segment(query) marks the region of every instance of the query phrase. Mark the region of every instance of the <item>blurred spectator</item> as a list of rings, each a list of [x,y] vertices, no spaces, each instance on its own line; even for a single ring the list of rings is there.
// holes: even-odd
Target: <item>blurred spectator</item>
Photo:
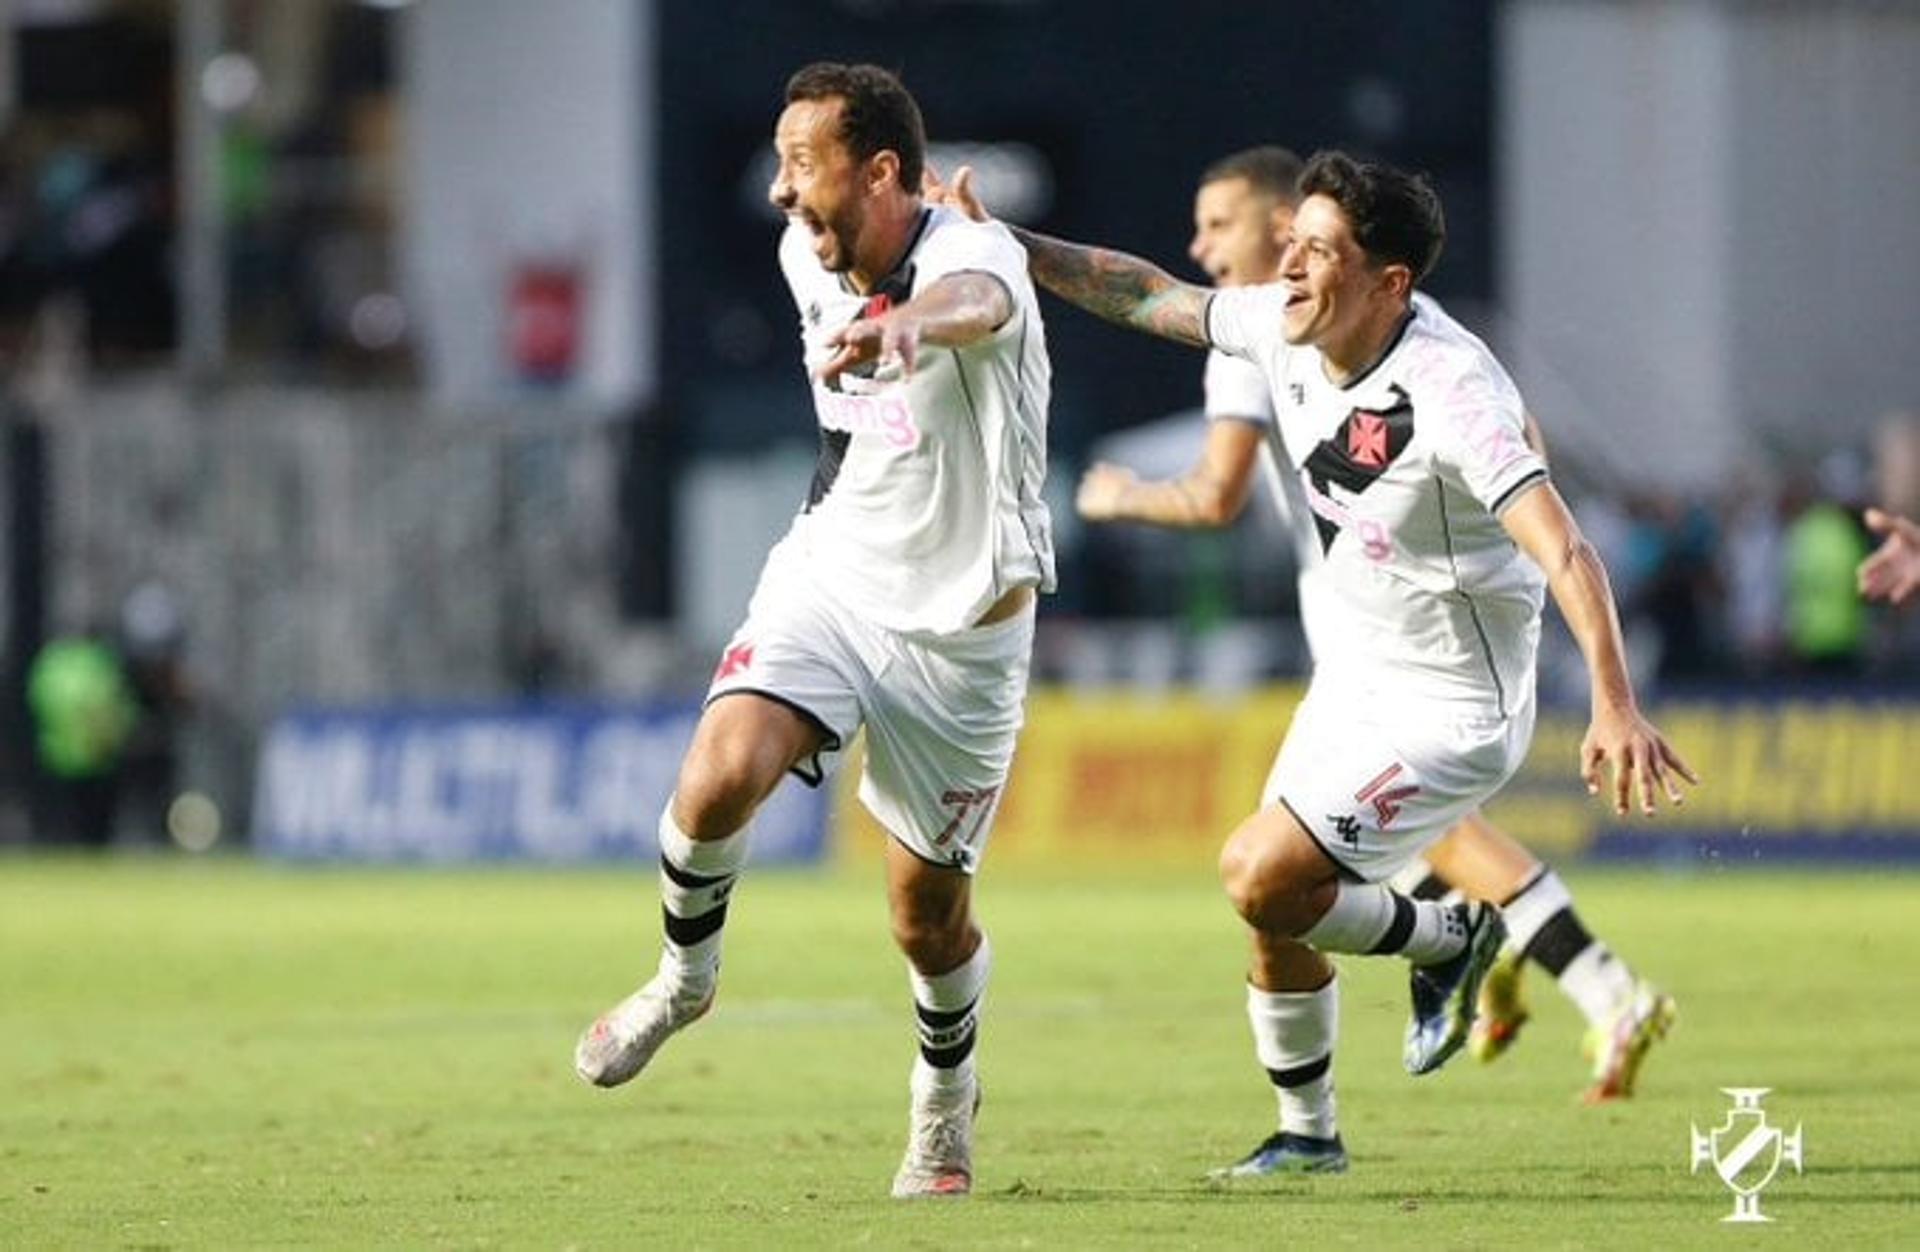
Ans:
[[[135,716],[123,750],[120,777],[121,824],[141,840],[157,840],[167,828],[167,814],[178,792],[179,740],[182,722],[192,705],[192,693],[184,663],[185,623],[175,594],[161,582],[149,581],[136,586],[121,608],[120,639]]]
[[[1719,530],[1708,509],[1696,502],[1689,502],[1663,491],[1649,497],[1643,526],[1646,549],[1640,608],[1660,635],[1660,678],[1696,678],[1712,673],[1719,663],[1712,622],[1719,591],[1714,557]]]
[[[1728,520],[1727,537],[1722,553],[1726,599],[1727,627],[1741,671],[1749,675],[1761,674],[1779,664],[1784,640],[1785,587],[1785,539],[1778,500],[1768,493],[1738,503]]]
[[[1794,661],[1801,670],[1828,673],[1854,672],[1863,658],[1867,635],[1867,616],[1856,587],[1856,570],[1866,553],[1866,541],[1852,508],[1864,487],[1864,474],[1851,452],[1832,453],[1820,466],[1820,497],[1809,502],[1788,525],[1785,538],[1788,642]]]
[[[122,754],[138,713],[121,659],[100,634],[56,636],[35,657],[28,671],[27,700],[35,726],[38,769],[32,806],[35,838],[42,843],[103,847],[113,838]]]

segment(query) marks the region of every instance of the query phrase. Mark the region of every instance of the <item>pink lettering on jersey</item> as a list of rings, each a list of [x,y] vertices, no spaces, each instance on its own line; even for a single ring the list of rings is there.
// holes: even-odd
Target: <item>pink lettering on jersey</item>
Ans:
[[[906,450],[916,447],[920,441],[921,433],[913,414],[902,395],[896,392],[868,395],[840,393],[816,386],[814,396],[819,423],[823,428],[857,435],[874,433],[895,449]]]
[[[1301,473],[1300,478],[1305,496],[1311,511],[1330,522],[1343,531],[1349,531],[1357,537],[1362,555],[1377,563],[1390,561],[1394,550],[1391,530],[1384,522],[1355,512],[1318,489],[1309,474]]]

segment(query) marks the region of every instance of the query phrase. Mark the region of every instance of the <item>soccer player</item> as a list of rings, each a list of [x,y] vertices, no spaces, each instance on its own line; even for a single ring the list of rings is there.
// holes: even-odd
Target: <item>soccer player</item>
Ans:
[[[809,499],[768,558],[743,625],[726,649],[659,830],[665,937],[657,974],[584,1032],[575,1063],[585,1080],[610,1087],[635,1077],[669,1036],[703,1015],[714,999],[728,899],[747,856],[747,819],[787,772],[815,785],[862,726],[868,752],[858,794],[887,830],[887,885],[893,934],[908,962],[920,1051],[910,1074],[910,1142],[891,1189],[898,1198],[970,1192],[973,1119],[979,1096],[974,1053],[991,948],[971,909],[971,887],[1011,762],[1028,680],[1036,593],[1053,589],[1054,561],[1043,488],[1050,371],[1041,316],[1022,250],[1006,229],[921,200],[925,137],[918,105],[894,75],[874,66],[813,63],[792,75],[773,137],[779,164],[768,194],[787,219],[778,258],[794,297],[821,443]]]
[[[1222,882],[1254,941],[1248,1004],[1260,1057],[1279,1091],[1282,1129],[1227,1172],[1339,1171],[1348,1161],[1336,1124],[1331,1062],[1337,1027],[1337,979],[1324,953],[1399,954],[1410,960],[1413,1007],[1402,1059],[1414,1075],[1434,1071],[1465,1043],[1478,990],[1506,929],[1491,905],[1417,900],[1381,885],[1501,786],[1521,761],[1532,733],[1534,677],[1543,588],[1551,590],[1589,666],[1593,707],[1579,768],[1592,794],[1606,785],[1615,812],[1682,801],[1678,781],[1696,776],[1637,707],[1606,572],[1525,439],[1524,407],[1504,367],[1416,286],[1436,261],[1445,235],[1441,205],[1427,183],[1400,170],[1327,151],[1308,162],[1276,283],[1211,290],[1179,282],[1142,259],[1014,229],[1043,288],[1114,322],[1195,346],[1214,347],[1257,364],[1277,405],[1279,431],[1315,520],[1327,590],[1313,677],[1274,766],[1261,807],[1230,835],[1221,857]]]
[[[1902,605],[1920,589],[1920,525],[1906,517],[1870,507],[1865,516],[1867,527],[1886,538],[1880,547],[1861,562],[1856,573],[1860,590],[1866,598],[1884,600],[1895,605]]]
[[[1587,1022],[1586,1046],[1593,1076],[1584,1096],[1590,1103],[1630,1096],[1645,1053],[1670,1027],[1677,1012],[1672,998],[1638,976],[1582,923],[1563,879],[1481,814],[1468,814],[1393,883],[1425,899],[1443,895],[1450,888],[1500,906],[1509,934],[1484,982],[1466,1047],[1485,1062],[1504,1054],[1528,1018],[1521,988],[1523,961],[1531,960],[1547,969]],[[1279,438],[1265,377],[1256,365],[1216,349],[1208,354],[1203,381],[1207,433],[1200,459],[1184,476],[1163,482],[1142,481],[1123,467],[1098,462],[1085,473],[1075,499],[1079,513],[1091,522],[1134,521],[1172,527],[1221,527],[1237,519],[1251,493],[1258,465],[1294,537],[1301,609],[1311,652],[1328,590],[1312,512]],[[1196,195],[1190,256],[1219,286],[1245,286],[1273,280],[1293,217],[1301,160],[1285,147],[1259,147],[1227,155],[1204,170]],[[1528,444],[1545,456],[1537,426],[1527,415]]]

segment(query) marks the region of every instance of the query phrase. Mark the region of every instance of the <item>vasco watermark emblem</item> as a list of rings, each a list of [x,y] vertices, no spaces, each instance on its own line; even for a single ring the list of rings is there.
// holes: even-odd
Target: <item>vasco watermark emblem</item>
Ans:
[[[1691,1172],[1697,1173],[1703,1164],[1711,1163],[1722,1181],[1735,1193],[1734,1210],[1723,1222],[1768,1222],[1772,1220],[1761,1213],[1759,1197],[1784,1162],[1791,1165],[1796,1173],[1803,1172],[1803,1145],[1801,1124],[1797,1123],[1791,1135],[1768,1123],[1761,1101],[1771,1088],[1722,1088],[1734,1100],[1725,1123],[1708,1134],[1691,1125]]]

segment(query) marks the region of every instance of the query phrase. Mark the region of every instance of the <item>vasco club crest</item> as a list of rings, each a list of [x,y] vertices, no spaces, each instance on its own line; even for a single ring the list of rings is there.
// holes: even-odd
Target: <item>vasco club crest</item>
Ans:
[[[1759,1194],[1773,1179],[1783,1161],[1791,1165],[1796,1173],[1803,1172],[1802,1157],[1803,1150],[1802,1129],[1798,1122],[1791,1136],[1769,1123],[1760,1102],[1770,1088],[1722,1088],[1734,1100],[1725,1123],[1708,1134],[1691,1125],[1691,1172],[1697,1173],[1702,1165],[1710,1162],[1723,1182],[1735,1193],[1734,1210],[1722,1222],[1767,1222],[1772,1220],[1761,1213]]]

